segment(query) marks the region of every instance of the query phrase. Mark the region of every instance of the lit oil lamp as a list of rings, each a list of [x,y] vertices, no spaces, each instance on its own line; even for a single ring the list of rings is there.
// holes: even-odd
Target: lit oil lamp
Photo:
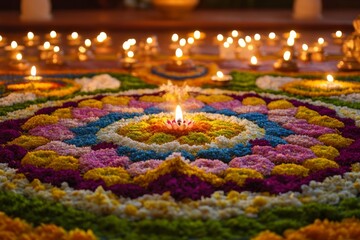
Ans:
[[[49,56],[46,60],[46,64],[49,65],[56,66],[60,66],[64,64],[64,56],[63,52],[60,48],[59,46],[54,46],[52,51],[49,52]]]
[[[84,44],[85,47],[89,49],[93,48],[92,47],[92,43],[90,39],[85,39]]]
[[[133,51],[128,51],[126,55],[126,57],[121,60],[122,66],[123,68],[131,70],[133,67],[136,62],[137,64],[137,59],[135,59],[135,55]]]
[[[312,49],[311,59],[314,61],[321,62],[325,60],[325,57],[324,48],[327,44],[324,39],[325,38],[319,38],[317,42]]]
[[[171,39],[173,43],[177,42],[179,39],[179,35],[175,33],[173,34],[172,35]]]
[[[147,37],[145,42],[144,51],[145,49],[145,53],[148,57],[148,55],[153,56],[157,54],[159,50],[158,48],[159,48],[157,37],[158,36],[152,35],[154,36]]]
[[[326,45],[327,47],[327,43],[324,38],[320,37],[320,39],[319,37],[316,45],[321,49],[323,49]]]
[[[81,44],[82,38],[77,32],[72,32],[71,34],[67,35],[67,39],[68,45],[72,47],[77,46],[79,46]]]
[[[171,37],[171,43],[169,47],[170,50],[177,50],[175,49],[179,47],[179,42],[178,44],[179,39],[179,35],[177,33],[173,33]]]
[[[330,90],[333,88],[334,84],[334,79],[332,75],[328,74],[327,77],[327,89]]]
[[[253,40],[254,38],[254,44],[258,46],[261,45],[261,35],[259,33],[255,33],[257,34],[254,34]]]
[[[18,53],[22,53],[24,49],[24,46],[18,45],[16,41],[12,41],[10,45],[5,47],[5,51],[7,52],[8,56],[8,58],[12,60],[16,60],[16,57]]]
[[[188,37],[192,37],[197,41],[199,41],[205,39],[206,35],[204,32],[200,32],[199,30],[196,30],[192,33],[190,33],[189,32]]]
[[[230,35],[232,38],[237,39],[242,35],[242,32],[241,32],[237,30],[233,30],[227,34]]]
[[[250,59],[250,61],[248,65],[252,70],[257,70],[260,66],[260,65],[256,56],[252,56]]]
[[[266,41],[267,45],[272,46],[273,46],[277,45],[279,41],[279,37],[273,32],[270,32],[268,35],[268,37]]]
[[[183,55],[183,52],[181,48],[177,48],[175,52],[175,56],[172,58],[172,62],[166,65],[166,70],[172,72],[177,72],[181,73],[188,72],[194,70],[195,66],[192,60],[187,57]]]
[[[275,62],[273,67],[276,70],[284,72],[294,72],[298,71],[298,67],[296,63],[293,59],[290,51],[285,51],[282,58]]]
[[[45,39],[53,45],[59,45],[61,42],[61,34],[60,34],[53,30],[49,33],[45,35]]]
[[[26,36],[23,38],[24,44],[27,47],[33,47],[38,45],[39,41],[39,36],[36,35],[32,32],[28,32]]]
[[[214,38],[213,42],[215,45],[219,45],[222,44],[224,40],[224,36],[221,34],[219,34],[215,37]]]
[[[29,67],[29,63],[25,59],[24,60],[22,55],[21,53],[17,53],[16,55],[16,59],[13,60],[9,62],[9,66],[14,69],[22,71],[28,69]]]
[[[79,46],[78,49],[78,54],[77,54],[79,62],[80,61],[84,61],[91,60],[95,58],[93,52],[92,53],[91,41],[90,39],[86,39],[83,46]]]
[[[53,46],[49,43],[51,42],[47,41],[45,42],[44,43],[44,44],[38,47],[39,53],[40,55],[39,56],[40,60],[46,60],[50,57],[52,50],[53,52]]]
[[[302,44],[302,49],[300,53],[300,57],[299,55],[300,60],[306,62],[310,61],[311,57],[311,53],[309,52],[309,48],[307,44]]]
[[[175,112],[175,118],[171,120],[167,120],[165,123],[168,129],[181,130],[179,131],[183,130],[188,129],[192,127],[194,123],[192,120],[187,120],[183,118],[183,114],[180,105],[177,105]]]
[[[105,32],[102,32],[97,35],[97,36],[93,41],[95,48],[95,52],[99,54],[103,54],[111,52],[111,48],[110,48],[112,44],[112,40],[111,39]]]
[[[96,41],[94,41],[97,46],[105,46],[103,45],[109,46],[111,42],[111,40],[105,32],[102,32],[98,34],[95,40]]]
[[[30,75],[23,78],[26,80],[29,81],[38,81],[43,79],[42,77],[37,75],[37,70],[35,66],[32,66],[30,71]]]
[[[283,34],[283,37],[286,39],[290,38],[299,39],[301,36],[301,34],[296,32],[295,30],[291,30],[290,32],[287,32]]]
[[[230,75],[225,75],[222,71],[218,71],[217,70],[216,75],[212,76],[211,79],[212,81],[217,82],[224,83],[228,82],[232,80],[232,76]]]
[[[343,33],[341,33],[343,32],[339,30],[337,31],[336,32],[331,34],[334,43],[340,45],[342,44],[345,37]]]

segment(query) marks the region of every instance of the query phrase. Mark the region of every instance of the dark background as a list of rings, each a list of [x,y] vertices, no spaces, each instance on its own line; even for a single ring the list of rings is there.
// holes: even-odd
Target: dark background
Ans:
[[[280,8],[287,9],[292,8],[293,0],[225,0],[200,0],[199,8],[222,8],[220,9],[233,8]],[[124,6],[123,0],[52,0],[53,9],[97,9],[101,8],[104,9],[117,7],[122,9]],[[360,8],[360,0],[323,0],[323,9],[348,8]],[[20,0],[0,0],[0,10],[20,10]]]

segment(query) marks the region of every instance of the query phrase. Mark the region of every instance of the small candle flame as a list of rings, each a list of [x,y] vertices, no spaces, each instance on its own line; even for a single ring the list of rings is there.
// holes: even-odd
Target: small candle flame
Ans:
[[[217,37],[217,41],[222,42],[224,40],[224,36],[222,34],[218,34]]]
[[[58,46],[54,46],[53,52],[54,51],[56,53],[60,52],[60,47]]]
[[[227,42],[230,44],[233,44],[233,38],[232,37],[228,37],[226,41]]]
[[[71,35],[72,40],[73,39],[77,39],[79,36],[77,32],[73,32]]]
[[[319,39],[318,37],[318,43],[319,45],[323,45],[325,42],[324,38],[320,37]]]
[[[3,39],[3,38],[0,34],[0,43]]]
[[[32,66],[30,71],[30,75],[33,77],[35,77],[37,73],[36,67],[34,66]]]
[[[17,61],[21,61],[23,57],[21,53],[17,53],[16,55],[16,59]]]
[[[97,37],[97,41],[101,43],[105,41],[107,38],[107,34],[105,32],[101,32]]]
[[[289,38],[296,38],[297,36],[297,32],[295,30],[291,30],[289,34]]]
[[[274,40],[276,38],[276,34],[274,32],[270,32],[268,36],[270,38],[268,39]]]
[[[179,40],[179,44],[182,48],[183,47],[186,45],[186,40],[187,39],[183,38]]]
[[[283,57],[285,61],[289,61],[291,56],[291,52],[289,51],[285,51],[283,55]]]
[[[33,40],[34,38],[34,33],[32,32],[28,32],[27,35],[28,40]]]
[[[136,41],[137,43],[136,39],[132,38],[131,38],[129,39],[128,40],[129,44],[132,46],[136,45]]]
[[[307,44],[303,44],[302,47],[303,52],[304,51],[308,51],[308,45]]]
[[[338,30],[339,31],[336,31],[335,35],[337,38],[341,38],[342,36],[342,31]]]
[[[237,30],[233,30],[231,33],[231,36],[235,38],[237,38],[239,36],[239,32]]]
[[[258,60],[257,60],[256,56],[252,56],[250,60],[251,64],[253,65],[257,65],[258,64]]]
[[[222,71],[217,71],[217,73],[216,74],[219,79],[221,79],[225,76],[224,75]]]
[[[12,41],[11,44],[11,48],[15,49],[19,46],[18,45],[16,41]]]
[[[51,31],[50,34],[50,38],[56,38],[57,36],[57,35],[56,31]]]
[[[253,40],[252,39],[250,36],[246,36],[245,39],[246,42],[249,43]]]
[[[48,50],[49,49],[51,45],[50,46],[50,42],[46,41],[47,42],[44,42],[43,46],[45,50]]]
[[[334,82],[334,77],[330,74],[328,74],[327,77],[327,81],[330,83]]]
[[[287,39],[287,45],[290,46],[294,46],[295,40],[294,38],[290,37]]]
[[[230,46],[229,42],[224,42],[223,44],[224,48],[229,48]]]
[[[183,55],[183,51],[179,48],[177,48],[175,54],[177,58],[181,58]]]
[[[151,44],[153,43],[153,39],[150,37],[149,36],[146,40],[146,43],[150,45]]]
[[[183,115],[180,105],[177,105],[175,113],[175,119],[176,123],[180,126],[182,124],[183,120]]]
[[[261,37],[261,35],[257,33],[254,35],[254,40],[256,41],[260,41]]]
[[[78,49],[80,53],[85,53],[86,52],[86,48],[82,46],[81,45]]]
[[[196,40],[200,39],[201,35],[201,32],[199,30],[195,30],[197,31],[194,31],[194,37]]]
[[[134,52],[132,51],[128,51],[127,55],[129,58],[133,58],[134,56]]]
[[[191,45],[194,44],[195,40],[193,37],[189,37],[187,40],[187,43]]]
[[[122,46],[125,51],[129,50],[131,46],[129,42],[127,41],[125,41]]]
[[[177,42],[179,39],[179,35],[175,33],[171,35],[173,36],[171,38],[172,42]]]
[[[84,42],[85,46],[89,48],[90,46],[91,48],[92,43],[90,39],[86,39]]]
[[[242,38],[241,37],[238,41],[239,46],[243,48],[247,47],[246,46],[246,43],[244,39]]]

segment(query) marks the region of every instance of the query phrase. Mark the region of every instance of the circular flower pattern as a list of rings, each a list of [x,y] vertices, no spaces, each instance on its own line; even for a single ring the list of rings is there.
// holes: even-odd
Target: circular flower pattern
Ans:
[[[133,198],[148,194],[168,192],[176,199],[208,197],[217,189],[225,192],[236,191],[269,192],[273,194],[296,191],[313,180],[321,181],[328,176],[345,173],[355,163],[360,162],[359,158],[354,157],[350,154],[357,154],[360,132],[353,119],[343,117],[332,109],[300,101],[258,94],[242,94],[231,92],[197,90],[187,94],[183,101],[185,111],[184,118],[189,125],[177,127],[171,125],[175,115],[169,111],[175,104],[173,100],[177,99],[175,92],[149,91],[142,95],[138,91],[115,95],[79,97],[73,100],[58,101],[32,112],[22,111],[23,120],[7,120],[0,123],[1,131],[4,136],[0,153],[2,162],[16,168],[30,180],[36,179],[59,187],[65,181],[71,188],[93,190],[100,186],[120,196]]]

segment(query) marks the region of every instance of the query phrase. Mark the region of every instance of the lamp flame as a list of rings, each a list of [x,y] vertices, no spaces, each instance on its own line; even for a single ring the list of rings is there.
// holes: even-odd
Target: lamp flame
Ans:
[[[79,36],[77,32],[73,32],[71,35],[72,40],[73,39],[77,39]]]
[[[289,51],[285,51],[283,57],[285,61],[289,61],[291,56],[291,52]]]
[[[224,76],[223,72],[219,71],[218,70],[216,74],[219,79],[222,79]]]
[[[274,32],[270,32],[268,36],[270,40],[271,38],[272,40],[276,38],[276,34]]]
[[[252,65],[257,65],[258,64],[258,60],[257,60],[256,56],[252,56],[250,61]]]
[[[179,48],[177,48],[175,54],[177,58],[181,58],[183,55],[183,51]]]
[[[297,36],[297,32],[295,30],[291,30],[289,34],[289,38],[296,38]]]
[[[183,115],[180,105],[177,105],[175,113],[175,117],[176,123],[180,126],[183,122]]]
[[[32,32],[28,32],[27,35],[28,40],[33,40],[34,38],[34,33]]]
[[[37,73],[36,67],[34,66],[32,66],[30,71],[30,75],[33,77],[35,77]]]
[[[17,53],[16,55],[16,59],[17,61],[21,61],[23,57],[21,53]]]
[[[19,46],[18,45],[16,41],[12,41],[11,44],[11,48],[15,49]]]
[[[287,45],[291,47],[292,46],[294,46],[295,40],[294,38],[290,37],[287,39]]]
[[[179,38],[178,34],[174,33],[171,38],[172,42],[176,42],[180,39]]]
[[[334,82],[334,77],[330,74],[328,74],[327,77],[327,81],[330,83]]]
[[[50,34],[50,38],[56,38],[57,36],[57,35],[56,31],[51,31]]]

